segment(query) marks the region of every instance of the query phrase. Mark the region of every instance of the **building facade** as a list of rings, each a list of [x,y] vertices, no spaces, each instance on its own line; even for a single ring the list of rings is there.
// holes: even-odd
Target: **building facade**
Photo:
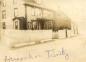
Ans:
[[[1,28],[1,0],[0,2],[0,30]]]
[[[18,29],[16,30],[21,29],[21,30],[26,29],[46,29],[51,28],[52,24],[53,23],[49,20],[53,20],[54,12],[55,11],[46,8],[41,5],[42,1],[41,3],[42,0],[5,0],[1,1],[1,21],[2,29]]]

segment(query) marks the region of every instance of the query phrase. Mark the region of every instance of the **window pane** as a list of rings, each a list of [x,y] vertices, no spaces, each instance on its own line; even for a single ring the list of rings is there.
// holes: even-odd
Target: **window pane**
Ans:
[[[16,21],[15,24],[15,29],[18,29],[18,21]]]
[[[18,1],[17,0],[13,0],[13,4],[17,4]]]
[[[14,8],[14,17],[17,17],[18,15],[18,9],[16,8]]]
[[[6,19],[6,10],[3,10],[2,13],[2,19]]]
[[[2,4],[3,7],[6,7],[6,1],[4,0]]]
[[[4,21],[3,24],[3,29],[6,29],[6,25]]]

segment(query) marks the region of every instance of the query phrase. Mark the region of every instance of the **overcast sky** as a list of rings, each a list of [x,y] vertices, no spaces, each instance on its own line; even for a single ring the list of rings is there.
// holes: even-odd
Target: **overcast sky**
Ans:
[[[71,20],[77,23],[80,31],[81,33],[86,32],[86,0],[43,0],[47,2],[45,3],[47,7],[51,8],[57,11],[61,10],[62,11],[69,17],[71,18]]]

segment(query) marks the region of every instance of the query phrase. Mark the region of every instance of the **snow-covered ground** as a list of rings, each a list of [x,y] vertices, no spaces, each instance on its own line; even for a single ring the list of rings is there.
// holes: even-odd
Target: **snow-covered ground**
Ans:
[[[49,42],[36,45],[32,46],[27,46],[19,48],[10,49],[1,43],[0,48],[0,62],[29,62],[27,61],[32,62],[85,62],[86,60],[86,37],[80,34],[77,36],[65,39],[53,39],[53,40]]]

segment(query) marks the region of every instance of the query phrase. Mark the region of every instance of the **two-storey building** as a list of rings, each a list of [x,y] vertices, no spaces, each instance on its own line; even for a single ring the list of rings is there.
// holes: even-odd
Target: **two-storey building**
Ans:
[[[51,20],[53,19],[54,11],[44,7],[43,6],[41,3],[43,3],[41,1],[43,0],[3,0],[1,4],[1,16],[2,14],[1,19],[2,28],[5,29],[46,29],[51,28],[52,22],[48,21]]]

